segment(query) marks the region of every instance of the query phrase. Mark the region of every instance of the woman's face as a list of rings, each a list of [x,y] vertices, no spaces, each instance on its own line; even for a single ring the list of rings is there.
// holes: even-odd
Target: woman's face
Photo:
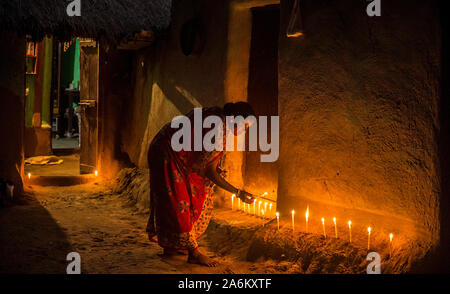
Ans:
[[[233,124],[234,128],[233,132],[234,136],[237,136],[242,134],[243,133],[247,132],[247,131],[251,125],[255,122],[251,121],[250,122],[246,122],[245,124],[242,122],[238,124]]]

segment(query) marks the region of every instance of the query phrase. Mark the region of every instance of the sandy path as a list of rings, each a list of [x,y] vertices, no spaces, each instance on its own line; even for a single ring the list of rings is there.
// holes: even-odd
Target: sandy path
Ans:
[[[88,184],[68,187],[28,187],[29,195],[22,204],[0,210],[0,272],[17,273],[65,273],[68,262],[64,259],[68,253],[74,251],[81,255],[82,273],[251,273],[274,272],[267,263],[258,264],[241,261],[231,255],[215,257],[222,265],[212,269],[197,265],[187,264],[185,255],[168,260],[160,257],[161,249],[157,244],[149,242],[145,233],[147,215],[140,213],[122,197],[111,192],[109,187],[99,184]],[[209,255],[215,255],[208,248],[208,238],[202,238],[200,244]]]

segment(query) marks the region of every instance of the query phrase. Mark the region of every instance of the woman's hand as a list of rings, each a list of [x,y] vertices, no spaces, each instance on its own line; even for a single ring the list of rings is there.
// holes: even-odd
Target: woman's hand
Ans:
[[[251,194],[243,190],[239,190],[239,192],[237,196],[239,198],[244,202],[248,204],[253,204],[255,197]]]
[[[221,188],[231,193],[233,193],[237,194],[236,196],[246,203],[251,204],[253,203],[255,197],[251,194],[243,190],[240,190],[236,188],[225,180],[219,173],[218,169],[212,164],[211,164],[207,167],[206,172],[206,177],[207,177],[215,184]]]

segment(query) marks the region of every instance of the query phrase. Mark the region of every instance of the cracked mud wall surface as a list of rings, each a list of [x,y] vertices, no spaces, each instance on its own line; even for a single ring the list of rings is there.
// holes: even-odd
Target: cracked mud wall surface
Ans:
[[[439,236],[439,184],[437,146],[437,133],[439,129],[438,107],[440,86],[440,29],[436,12],[430,1],[403,1],[383,2],[382,16],[369,18],[366,13],[366,1],[300,1],[305,35],[301,38],[286,38],[284,34],[292,1],[281,0],[281,32],[279,50],[280,169],[278,197],[279,205],[285,213],[295,208],[302,212],[310,204],[311,219],[320,222],[320,217],[337,217],[342,221],[352,220],[367,230],[368,225],[386,233],[392,232],[400,238],[420,239],[436,246]]]

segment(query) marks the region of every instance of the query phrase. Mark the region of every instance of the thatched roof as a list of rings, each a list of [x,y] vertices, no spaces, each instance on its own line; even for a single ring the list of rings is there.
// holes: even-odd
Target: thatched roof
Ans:
[[[143,30],[161,30],[167,28],[170,22],[172,0],[81,0],[81,16],[69,17],[66,12],[67,6],[72,0],[2,0],[0,4],[0,29],[15,31],[22,35],[27,34],[39,39],[46,35],[52,35],[63,41],[75,36],[96,38],[101,37],[117,40]]]

